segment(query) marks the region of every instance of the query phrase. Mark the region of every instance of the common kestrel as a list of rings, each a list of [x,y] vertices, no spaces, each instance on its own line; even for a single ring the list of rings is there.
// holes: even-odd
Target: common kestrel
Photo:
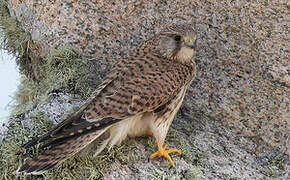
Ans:
[[[125,58],[115,65],[111,72],[107,76],[103,82],[79,109],[68,118],[63,121],[52,130],[46,134],[36,138],[24,145],[25,149],[42,142],[43,152],[27,162],[18,169],[18,172],[22,172],[34,174],[38,174],[46,171],[77,153],[105,132],[109,134],[108,138],[103,141],[102,145],[98,148],[97,153],[101,152],[107,146],[110,148],[116,144],[122,142],[127,136],[134,137],[148,135],[155,137],[158,147],[157,152],[151,154],[150,158],[159,157],[164,157],[169,160],[171,166],[175,166],[168,153],[176,152],[181,154],[181,151],[177,149],[170,149],[166,150],[167,144],[163,145],[166,135],[174,117],[181,105],[187,89],[195,76],[196,70],[196,66],[194,61],[195,53],[196,36],[194,26],[187,24],[173,24],[164,29],[137,47]]]

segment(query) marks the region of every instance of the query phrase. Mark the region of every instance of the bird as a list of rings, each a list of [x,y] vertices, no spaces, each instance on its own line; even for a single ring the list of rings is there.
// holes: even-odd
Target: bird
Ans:
[[[44,135],[34,138],[22,146],[27,149],[42,142],[41,148],[43,152],[33,158],[28,160],[16,170],[19,173],[32,174],[41,174],[51,169],[64,161],[83,149],[106,132],[107,138],[103,139],[102,143],[97,147],[96,154],[100,153],[104,148],[111,149],[114,145],[119,144],[127,137],[151,136],[156,139],[157,147],[157,151],[151,154],[149,158],[162,157],[167,158],[171,167],[175,165],[169,153],[183,153],[178,149],[167,149],[167,145],[164,142],[169,128],[184,99],[186,91],[196,75],[196,66],[195,62],[196,52],[196,32],[194,24],[188,23],[179,24],[173,22],[137,46],[126,56],[114,65],[103,81],[83,104],[74,112]]]

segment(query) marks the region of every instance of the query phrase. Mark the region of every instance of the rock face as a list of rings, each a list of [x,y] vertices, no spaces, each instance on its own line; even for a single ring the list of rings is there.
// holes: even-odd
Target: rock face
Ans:
[[[8,2],[11,14],[17,17],[24,29],[31,33],[32,40],[42,45],[42,49],[39,53],[44,56],[48,49],[68,44],[79,50],[84,56],[94,58],[102,63],[101,72],[127,54],[134,47],[167,24],[174,22],[184,22],[195,23],[198,33],[197,77],[188,92],[181,110],[173,126],[176,131],[180,132],[185,140],[193,145],[195,150],[190,153],[208,153],[202,165],[190,161],[177,163],[185,169],[181,174],[186,178],[188,174],[183,173],[189,169],[198,168],[199,176],[207,179],[226,178],[236,178],[249,179],[255,177],[259,179],[272,177],[289,178],[289,174],[290,134],[290,91],[289,28],[289,6],[286,1],[263,1],[259,2],[235,1],[165,1],[161,0],[151,1],[52,1],[35,1],[31,0],[17,1]],[[120,164],[111,165],[117,169],[113,177],[140,178],[147,172],[148,166],[145,161],[117,168]],[[280,157],[283,167],[269,163]],[[140,153],[141,158],[147,156],[150,152]],[[163,176],[157,173],[153,178]]]

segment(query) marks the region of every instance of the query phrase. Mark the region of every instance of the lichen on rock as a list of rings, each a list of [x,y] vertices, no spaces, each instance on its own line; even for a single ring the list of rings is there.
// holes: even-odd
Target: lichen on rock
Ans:
[[[79,154],[62,165],[41,176],[48,179],[68,177],[92,179],[97,178],[154,179],[158,178],[251,179],[289,178],[289,153],[290,146],[289,129],[290,117],[289,80],[290,74],[289,49],[287,49],[287,38],[289,34],[287,18],[288,7],[286,1],[200,1],[196,0],[174,1],[84,1],[66,2],[36,1],[26,0],[24,1],[1,1],[1,18],[0,23],[5,36],[4,47],[16,55],[26,77],[24,78],[17,97],[21,103],[15,111],[19,116],[12,118],[6,141],[0,145],[0,156],[11,160],[0,166],[4,178],[14,178],[13,169],[26,157],[19,145],[39,132],[28,123],[27,119],[33,119],[32,112],[47,120],[60,121],[73,107],[77,107],[97,85],[106,73],[106,69],[126,55],[133,48],[166,25],[175,22],[186,22],[195,23],[198,33],[197,76],[187,93],[184,104],[174,122],[166,140],[169,145],[180,147],[184,153],[183,158],[174,157],[176,164],[176,171],[168,169],[166,162],[160,159],[148,162],[148,155],[156,149],[152,140],[147,138],[139,138],[135,140],[127,140],[119,147],[96,158]],[[53,113],[54,109],[48,105],[52,102],[64,106],[59,115]],[[14,20],[10,16],[6,7],[2,5],[7,3]],[[41,105],[49,111],[42,111]],[[62,78],[55,78],[56,73]],[[26,64],[30,69],[25,70]],[[29,126],[30,131],[24,130]],[[76,70],[75,67],[84,67]],[[21,118],[26,117],[25,121]]]

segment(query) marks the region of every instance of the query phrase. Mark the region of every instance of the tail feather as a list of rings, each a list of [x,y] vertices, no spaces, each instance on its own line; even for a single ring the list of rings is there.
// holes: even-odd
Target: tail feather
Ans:
[[[23,172],[33,174],[39,174],[44,172],[59,164],[72,156],[81,150],[98,137],[104,132],[107,128],[106,129],[100,130],[86,134],[83,135],[75,138],[71,138],[65,142],[50,145],[50,148],[47,149],[41,154],[28,161],[17,170],[19,172]]]
[[[83,120],[83,124],[78,124],[74,123],[76,119],[72,119],[62,126],[58,126],[53,130],[48,133],[25,144],[24,147],[28,148],[32,146],[41,142],[45,142],[41,148],[41,149],[45,150],[41,154],[28,161],[19,168],[18,168],[17,172],[23,172],[31,174],[40,174],[50,169],[56,165],[61,163],[81,150],[101,135],[113,124],[120,121],[122,119],[105,118],[97,122],[93,123]]]
[[[48,140],[55,139],[55,135],[55,134],[57,135],[56,137],[58,138],[62,137],[58,134],[62,133],[61,130],[63,128],[67,128],[67,126],[72,127],[71,124],[75,124],[75,122],[79,122],[81,123],[77,124],[79,126],[73,126],[78,128],[83,127],[87,127],[91,124],[90,123],[81,118],[81,114],[77,112],[78,113],[76,113],[72,115],[64,121],[59,124],[52,130],[41,136],[37,137],[34,138],[22,146],[23,148],[27,149],[35,145]],[[73,129],[75,129],[74,127]]]

